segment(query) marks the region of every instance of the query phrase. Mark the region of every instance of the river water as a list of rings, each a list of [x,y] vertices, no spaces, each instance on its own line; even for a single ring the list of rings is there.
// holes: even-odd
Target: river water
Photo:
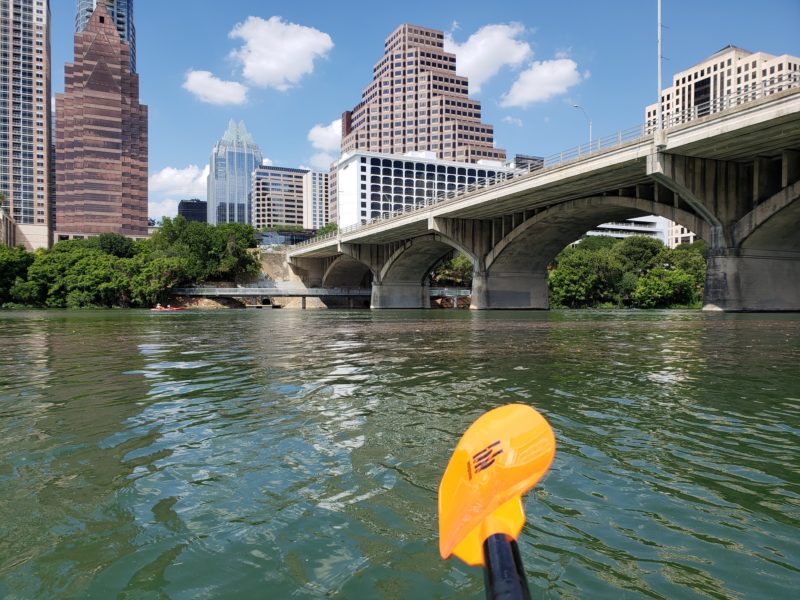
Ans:
[[[549,418],[559,443],[552,470],[525,499],[527,524],[518,540],[534,597],[556,598],[795,598],[800,574],[800,315],[708,315],[695,312],[625,312],[315,311],[263,310],[159,314],[140,311],[2,312],[0,322],[0,598],[482,598],[482,572],[438,557],[436,497],[439,480],[460,434],[484,411],[509,402],[530,403]]]

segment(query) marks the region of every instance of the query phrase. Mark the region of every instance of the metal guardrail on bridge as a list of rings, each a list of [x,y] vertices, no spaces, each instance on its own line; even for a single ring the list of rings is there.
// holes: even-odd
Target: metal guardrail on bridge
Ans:
[[[191,288],[175,288],[170,291],[173,295],[212,297],[293,297],[354,296],[371,296],[372,288],[289,288],[271,287],[263,288],[247,287],[229,288],[193,287]],[[431,287],[430,295],[436,297],[467,297],[471,295],[471,289],[464,288]]]

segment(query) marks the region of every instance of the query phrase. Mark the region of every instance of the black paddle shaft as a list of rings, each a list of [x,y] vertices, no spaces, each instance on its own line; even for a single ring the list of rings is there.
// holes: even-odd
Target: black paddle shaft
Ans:
[[[483,548],[484,560],[485,564],[484,573],[487,600],[530,600],[530,594],[521,559],[517,541],[504,534],[493,534],[484,541]]]

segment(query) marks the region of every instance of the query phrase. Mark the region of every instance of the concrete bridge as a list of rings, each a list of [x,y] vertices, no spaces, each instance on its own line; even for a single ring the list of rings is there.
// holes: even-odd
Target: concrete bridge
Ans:
[[[371,287],[372,308],[421,308],[429,306],[428,276],[437,263],[457,249],[471,258],[474,270],[471,309],[548,309],[547,266],[564,247],[598,224],[651,214],[663,216],[693,231],[710,244],[704,309],[728,311],[800,311],[800,79],[796,73],[790,82],[728,101],[730,108],[684,122],[668,123],[664,131],[646,132],[643,128],[594,144],[590,149],[549,159],[540,170],[520,173],[513,178],[470,185],[404,213],[342,231],[334,236],[290,247],[288,257],[307,285],[326,287]]]

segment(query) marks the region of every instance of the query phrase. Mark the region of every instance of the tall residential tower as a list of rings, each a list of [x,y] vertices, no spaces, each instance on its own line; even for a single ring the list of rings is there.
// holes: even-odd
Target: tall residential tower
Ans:
[[[456,74],[456,55],[443,51],[444,35],[441,31],[403,23],[385,41],[384,55],[373,68],[373,80],[363,92],[361,100],[352,111],[344,112],[342,120],[342,152],[349,153],[359,150],[388,154],[403,154],[413,151],[432,151],[438,159],[461,162],[476,162],[480,160],[505,160],[505,151],[494,147],[493,126],[481,122],[481,102],[468,98],[468,78]]]
[[[118,31],[122,40],[128,43],[130,47],[130,64],[132,72],[136,73],[136,34],[134,22],[133,0],[99,0],[104,3],[111,19]],[[75,32],[80,33],[86,28],[97,5],[98,0],[77,0],[77,8],[75,22]]]
[[[0,129],[0,189],[7,212],[16,224],[16,243],[23,244],[29,249],[48,247],[50,240],[51,202],[50,186],[52,169],[50,156],[51,136],[51,118],[50,9],[49,0],[0,0]]]
[[[56,240],[110,233],[117,233],[133,237],[146,237],[148,233],[148,108],[139,103],[139,78],[130,68],[130,46],[121,39],[105,5],[100,2],[83,31],[75,34],[74,63],[65,65],[65,92],[56,97]]]
[[[208,223],[214,225],[225,223],[252,223],[250,194],[252,187],[252,172],[262,164],[262,154],[257,144],[246,128],[244,122],[237,124],[231,119],[227,130],[212,150],[208,180],[207,197]]]

